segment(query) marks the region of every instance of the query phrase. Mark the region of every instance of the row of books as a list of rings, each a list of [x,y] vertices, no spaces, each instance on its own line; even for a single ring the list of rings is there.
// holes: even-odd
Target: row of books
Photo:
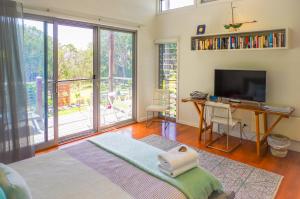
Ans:
[[[233,36],[226,36],[206,38],[197,38],[193,39],[192,44],[192,50],[210,50],[233,49],[240,49],[263,48],[275,48],[286,47],[285,38],[285,33],[281,32],[276,32],[278,33],[273,32],[273,33],[257,35],[244,36],[246,35],[238,36],[239,35]]]

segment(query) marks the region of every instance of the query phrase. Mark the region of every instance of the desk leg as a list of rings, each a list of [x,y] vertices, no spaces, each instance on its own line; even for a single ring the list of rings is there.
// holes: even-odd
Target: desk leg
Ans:
[[[260,118],[259,116],[260,114],[256,112],[255,114],[256,120],[256,144],[257,156],[260,156]]]
[[[263,113],[264,125],[264,133],[266,134],[268,130],[268,124],[267,113]]]
[[[200,142],[202,138],[203,128],[204,114],[204,106],[202,105],[200,105],[200,118],[198,119],[200,119],[199,123],[200,131]],[[205,139],[204,142],[206,141]]]
[[[264,138],[267,137],[269,133],[268,132],[268,117],[267,113],[263,113],[264,130],[264,134],[262,140],[260,142],[260,146],[261,144],[260,149],[261,147],[260,151],[261,155],[265,155],[266,154],[268,150],[268,147],[267,140]]]
[[[279,122],[282,120],[283,116],[278,116],[277,120],[274,120],[276,121],[272,123],[270,127],[267,126],[264,136],[262,140],[262,142],[266,142],[267,140],[267,138]]]
[[[204,112],[204,106],[202,105],[198,105],[198,103],[196,102],[194,102],[194,105],[197,111],[199,118],[199,136],[200,136],[199,138],[200,142],[202,138],[203,128]]]

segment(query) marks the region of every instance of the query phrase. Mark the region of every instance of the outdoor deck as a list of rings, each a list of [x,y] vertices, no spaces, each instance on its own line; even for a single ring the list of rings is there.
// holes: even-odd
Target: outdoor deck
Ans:
[[[82,106],[80,111],[72,112],[65,114],[59,114],[58,121],[58,135],[60,138],[68,136],[93,129],[93,110],[87,107],[82,109]],[[100,108],[100,123],[101,127],[108,126],[119,122],[128,120],[132,118],[132,110],[130,107],[125,109],[121,109],[120,107],[108,107],[101,105]],[[34,142],[37,144],[45,141],[45,137],[43,125],[43,120],[37,114],[32,114],[29,120],[30,124],[33,128],[34,132]],[[50,140],[54,138],[54,119],[52,115],[48,119],[48,137]],[[127,100],[125,104],[132,104],[131,100]]]

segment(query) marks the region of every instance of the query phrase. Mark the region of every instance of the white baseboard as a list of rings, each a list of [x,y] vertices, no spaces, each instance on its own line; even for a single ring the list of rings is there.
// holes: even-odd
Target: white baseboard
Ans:
[[[141,123],[139,122],[145,122],[147,119],[147,117],[141,117],[137,119],[137,122]],[[150,117],[149,115],[148,119],[150,120],[154,117]]]
[[[251,132],[247,131],[243,133],[243,139],[245,140],[249,140],[255,142],[256,140],[256,136],[255,132]],[[300,141],[291,140],[291,144],[289,148],[289,150],[293,151],[300,152]],[[177,120],[177,123],[186,125],[198,128],[198,124],[195,123],[182,120]],[[230,134],[235,137],[239,137],[240,136],[238,131],[234,131]],[[138,122],[142,122],[146,121],[147,118],[145,117],[140,117],[138,120]]]
[[[147,117],[141,117],[137,119],[137,122],[145,122],[147,119]]]
[[[244,140],[247,140],[255,142],[256,140],[256,133],[254,132],[244,132],[242,137],[243,137]],[[291,144],[288,149],[292,151],[299,152],[300,152],[300,143],[299,141],[291,140]],[[239,132],[237,131],[233,131],[231,135],[235,137],[239,137]],[[262,136],[261,137],[262,139]]]
[[[176,122],[180,124],[182,124],[194,127],[198,128],[198,125],[194,123],[181,120],[177,120]]]
[[[244,140],[247,140],[255,142],[256,140],[256,134],[255,132],[251,132],[247,131],[245,132],[244,132],[242,137],[243,137]],[[300,141],[291,140],[291,144],[289,148],[289,150],[297,152],[300,152]],[[182,120],[178,120],[177,123],[186,125],[198,128],[198,124],[192,123],[194,122],[189,122]],[[231,134],[232,136],[240,138],[239,131],[234,130]],[[214,129],[215,131],[218,129]]]
[[[291,140],[291,144],[289,148],[289,150],[293,151],[300,152],[300,141]]]
[[[244,131],[242,135],[242,137],[244,140],[248,140],[254,142],[256,142],[256,133],[254,132]],[[288,149],[292,151],[300,152],[300,143],[299,141],[291,140],[291,144],[289,148]],[[240,138],[238,137],[240,137],[239,132],[240,131],[234,130],[231,134],[232,136]],[[261,138],[263,137],[262,135]]]

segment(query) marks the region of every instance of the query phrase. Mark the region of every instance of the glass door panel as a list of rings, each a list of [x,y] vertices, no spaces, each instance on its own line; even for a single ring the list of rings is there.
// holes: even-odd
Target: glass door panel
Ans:
[[[47,104],[46,102],[48,113],[47,111],[48,140],[50,140],[54,141],[54,105],[53,101],[54,97],[54,85],[55,87],[54,80],[54,67],[53,69],[54,64],[53,55],[54,46],[53,44],[54,40],[53,35],[54,35],[53,30],[53,24],[48,24],[47,29],[48,32],[47,43],[48,44],[45,49],[47,49],[47,59],[46,57],[47,63],[47,68],[44,70],[48,70],[47,71],[46,75],[48,84],[46,85],[45,92],[45,96],[47,99]]]
[[[53,126],[50,125],[53,124],[53,104],[49,103],[53,93],[49,90],[53,84],[52,78],[53,76],[53,25],[47,22],[28,19],[24,19],[24,59],[26,83],[27,92],[28,114],[30,128],[34,136],[34,142],[38,149],[46,145],[52,145],[48,143],[53,141],[54,135]]]
[[[65,138],[89,131],[93,130],[93,28],[87,28],[63,25],[58,25],[57,33],[58,35],[58,78],[56,86],[57,92],[58,125],[58,138]]]
[[[90,79],[85,81],[67,81],[58,83],[58,113],[59,121],[58,125],[59,137],[64,137],[72,135],[76,133],[83,132],[93,129],[93,83]]]
[[[100,96],[99,100],[100,114],[100,126],[103,127],[112,125],[133,119],[134,89],[134,52],[135,48],[134,41],[134,33],[102,29],[100,32],[100,61],[101,59],[100,68]]]
[[[47,90],[48,98],[48,139],[50,140],[54,140],[54,103],[53,105],[54,97],[54,84],[52,79],[52,82],[48,83],[48,92]]]

